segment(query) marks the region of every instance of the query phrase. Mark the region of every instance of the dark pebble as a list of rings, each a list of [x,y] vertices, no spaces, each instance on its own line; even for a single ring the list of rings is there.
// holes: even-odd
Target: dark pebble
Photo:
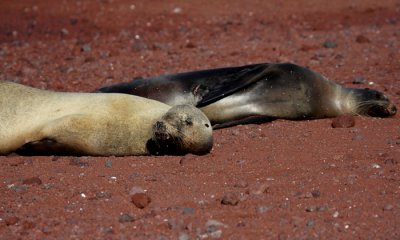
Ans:
[[[185,47],[188,48],[194,48],[197,46],[191,42],[188,42]]]
[[[88,43],[89,44],[85,44],[81,46],[81,51],[84,52],[89,52],[93,49],[91,49],[91,45]]]
[[[106,192],[100,191],[102,192],[97,192],[96,194],[96,198],[101,199],[101,198],[105,198],[107,199],[111,198],[111,193],[107,192]]]
[[[315,221],[313,220],[309,220],[306,222],[306,226],[309,227],[314,226],[315,225]]]
[[[337,43],[331,40],[326,40],[323,44],[324,47],[327,48],[335,48],[337,47]]]
[[[105,167],[112,167],[112,160],[106,160],[105,165]]]
[[[36,177],[32,177],[30,178],[24,179],[22,183],[26,185],[33,185],[35,184],[40,185],[42,184],[42,180],[40,178]]]
[[[333,119],[331,126],[334,128],[347,128],[354,127],[355,125],[355,120],[354,116],[353,116],[349,114],[343,114],[345,115],[341,115]]]
[[[241,180],[237,182],[234,184],[235,189],[236,188],[244,188],[248,187],[248,183],[245,181]]]
[[[358,76],[354,78],[352,82],[354,84],[366,84],[367,82],[367,81],[364,77],[360,76]]]
[[[319,190],[313,190],[311,193],[314,198],[316,198],[320,197],[321,194]]]
[[[185,207],[184,209],[183,207],[182,213],[186,215],[193,214],[194,214],[195,210],[194,208]]]
[[[228,194],[224,195],[221,201],[221,204],[225,205],[229,205],[236,206],[239,202],[239,198],[238,194],[234,193],[226,193]]]
[[[257,206],[256,209],[257,212],[263,214],[261,213],[265,213],[267,212],[273,208],[273,206],[270,206],[266,205],[264,206]]]
[[[389,211],[393,209],[393,205],[390,204],[386,204],[383,209],[386,211]]]
[[[119,220],[120,223],[133,222],[135,220],[134,217],[127,213],[123,213],[125,214],[120,215]]]
[[[142,209],[148,206],[151,202],[151,198],[145,193],[135,193],[137,194],[133,194],[131,198],[132,203],[137,207]]]
[[[370,43],[370,39],[369,39],[363,35],[358,35],[356,38],[356,42],[359,43]]]
[[[168,228],[171,230],[184,230],[185,226],[183,222],[183,220],[179,219],[171,218],[173,219],[169,219],[167,223],[168,224]]]
[[[25,186],[23,186],[15,185],[10,188],[10,189],[17,193],[22,193],[26,192],[28,188]]]
[[[68,164],[81,167],[85,167],[89,165],[88,162],[83,161],[78,157],[73,157],[70,161],[70,163]]]

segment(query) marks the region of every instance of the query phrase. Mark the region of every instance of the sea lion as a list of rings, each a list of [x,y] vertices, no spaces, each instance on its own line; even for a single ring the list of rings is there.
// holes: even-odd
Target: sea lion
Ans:
[[[227,127],[233,125],[266,121],[280,118],[293,120],[326,118],[333,117],[346,113],[376,117],[386,117],[393,116],[396,112],[396,108],[383,93],[370,89],[347,88],[336,84],[320,74],[301,66],[289,63],[262,63],[235,67],[213,69],[167,75],[144,79],[136,79],[127,83],[119,83],[101,88],[97,91],[107,93],[114,92],[132,94],[160,101],[171,105],[182,104],[191,104],[200,108],[207,116],[215,128]]]
[[[166,154],[181,155],[187,153],[204,154],[210,151],[212,147],[212,127],[206,116],[199,110],[191,105],[178,105],[173,107],[157,101],[135,96],[123,94],[77,93],[56,92],[41,90],[11,82],[0,81],[0,154],[4,155],[15,151],[25,155],[48,155],[52,154],[118,156],[131,155]]]

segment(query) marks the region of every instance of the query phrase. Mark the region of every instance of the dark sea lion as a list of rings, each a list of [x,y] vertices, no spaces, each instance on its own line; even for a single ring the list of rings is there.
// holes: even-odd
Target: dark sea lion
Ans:
[[[160,101],[170,105],[185,104],[191,104],[200,108],[207,116],[215,128],[225,127],[240,124],[266,121],[280,118],[285,119],[312,119],[334,117],[346,113],[376,117],[388,117],[396,114],[396,108],[383,93],[370,89],[347,88],[334,83],[318,73],[298,65],[287,63],[264,63],[237,67],[213,69],[167,75],[144,79],[137,79],[127,83],[120,83],[98,89],[99,92],[109,93],[114,92],[132,94]]]
[[[168,154],[181,155],[187,153],[204,154],[210,151],[212,147],[212,127],[206,116],[199,110],[191,105],[178,105],[173,107],[157,101],[135,96],[123,94],[79,93],[66,93],[41,90],[10,82],[0,81],[0,154],[4,155],[15,151],[22,154],[31,155],[37,154],[44,155],[56,154],[81,155],[113,155],[120,156],[129,155]]]

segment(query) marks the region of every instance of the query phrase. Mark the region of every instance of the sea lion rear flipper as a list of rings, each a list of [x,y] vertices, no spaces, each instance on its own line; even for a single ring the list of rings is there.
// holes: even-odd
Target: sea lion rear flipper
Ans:
[[[264,76],[265,69],[267,69],[269,65],[267,64],[254,64],[243,68],[232,76],[226,77],[227,78],[218,77],[218,80],[212,81],[206,81],[207,86],[197,85],[192,91],[195,96],[196,94],[196,90],[200,88],[204,88],[206,90],[204,95],[200,99],[195,107],[202,107],[212,103],[220,99],[230,95],[262,79]],[[210,73],[210,75],[214,74],[218,76],[218,68]],[[222,72],[227,70],[221,69]],[[209,76],[207,77],[213,77]]]

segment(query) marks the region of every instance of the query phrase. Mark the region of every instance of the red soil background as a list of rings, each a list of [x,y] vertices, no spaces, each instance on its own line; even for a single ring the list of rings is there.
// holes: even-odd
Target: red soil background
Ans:
[[[400,123],[398,115],[387,119],[357,117],[353,128],[331,128],[331,119],[307,121],[276,121],[259,125],[247,125],[214,131],[215,144],[211,153],[205,156],[161,157],[36,157],[0,156],[0,239],[7,239],[241,239],[400,239]],[[376,1],[368,0],[344,1],[293,0],[249,1],[134,1],[122,0],[64,1],[2,0],[0,4],[0,78],[45,89],[87,92],[108,84],[144,77],[207,68],[241,65],[260,62],[291,62],[312,68],[338,83],[352,87],[369,87],[385,92],[398,107],[400,102],[400,45],[400,2],[393,0]],[[141,210],[131,200],[132,193],[141,189],[152,201]],[[327,40],[337,46],[324,46]]]

